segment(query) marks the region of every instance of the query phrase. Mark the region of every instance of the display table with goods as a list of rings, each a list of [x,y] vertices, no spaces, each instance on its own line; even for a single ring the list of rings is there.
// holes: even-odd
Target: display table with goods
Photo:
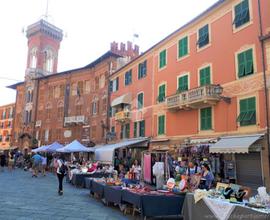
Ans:
[[[109,175],[109,173],[100,172],[96,172],[94,173],[77,173],[72,175],[71,183],[75,186],[77,187],[81,187],[85,188],[86,187],[85,184],[85,178],[90,177],[95,178],[108,177]]]
[[[219,220],[236,219],[243,219],[247,220],[256,219],[270,219],[270,196],[262,189],[257,196],[249,198],[249,200],[243,200],[243,193],[239,192],[233,192],[233,189],[230,187],[222,192],[217,190],[211,190],[207,191],[203,190],[197,190],[193,193],[187,193],[183,207],[182,212],[184,219],[194,220],[201,219],[215,219]]]
[[[148,187],[143,187],[139,184],[135,185],[131,185],[127,186],[123,183],[118,180],[115,181],[111,178],[104,178],[100,179],[88,179],[87,182],[89,182],[90,192],[91,193],[103,199],[108,203],[112,203],[120,205],[120,207],[126,207],[130,206],[137,209],[143,217],[166,216],[177,216],[181,214],[183,204],[185,198],[185,194],[177,195],[167,190],[154,190]]]

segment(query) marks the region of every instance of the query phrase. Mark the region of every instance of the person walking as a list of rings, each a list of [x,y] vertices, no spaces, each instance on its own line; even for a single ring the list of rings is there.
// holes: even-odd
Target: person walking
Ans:
[[[37,177],[38,175],[39,169],[41,165],[42,161],[42,157],[37,153],[33,153],[35,154],[32,156],[33,165],[32,169],[33,169],[32,177]]]
[[[45,176],[46,176],[46,172],[47,162],[47,157],[46,156],[42,156],[42,165],[41,163],[42,167],[42,175]]]
[[[0,158],[0,171],[4,171],[4,167],[6,164],[6,157],[4,153],[1,153]]]
[[[57,172],[58,184],[58,193],[59,195],[63,195],[63,182],[64,176],[65,176],[67,172],[67,168],[65,160],[63,155],[61,155],[57,160],[57,170],[56,174]]]
[[[8,157],[8,170],[11,171],[14,169],[14,154],[9,152]]]

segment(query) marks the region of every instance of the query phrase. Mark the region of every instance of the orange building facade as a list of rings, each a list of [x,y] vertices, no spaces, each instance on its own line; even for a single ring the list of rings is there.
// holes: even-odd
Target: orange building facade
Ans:
[[[111,93],[111,106],[115,109],[111,118],[111,129],[116,132],[118,138],[134,137],[138,126],[136,122],[146,120],[143,136],[152,137],[151,150],[168,150],[172,152],[181,160],[181,149],[186,146],[205,144],[210,145],[209,149],[211,154],[221,157],[225,161],[232,161],[236,181],[240,184],[244,183],[254,188],[260,185],[270,186],[269,175],[269,116],[270,49],[270,21],[267,17],[270,13],[270,1],[232,0],[220,0],[210,8],[148,50],[136,59],[119,70],[110,77],[112,82],[118,78],[119,88]],[[139,67],[146,59],[147,65],[147,76],[138,80]],[[245,152],[237,148],[236,141],[242,144],[245,140],[251,144],[245,148]],[[126,75],[132,70],[132,83],[126,86]],[[140,100],[139,93],[143,93],[143,103],[142,108],[138,109]],[[226,137],[225,147],[217,146]],[[121,135],[128,130],[129,134]],[[216,143],[211,149],[212,142]]]
[[[15,105],[13,102],[12,104],[4,105],[5,106],[0,106],[0,150],[9,150],[11,146],[10,144],[12,131],[13,121],[13,113]]]

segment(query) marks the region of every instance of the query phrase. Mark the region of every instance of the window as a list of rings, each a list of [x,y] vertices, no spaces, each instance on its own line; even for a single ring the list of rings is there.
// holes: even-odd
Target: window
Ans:
[[[165,101],[166,93],[165,89],[166,91],[166,85],[164,84],[162,85],[160,85],[159,88],[158,98],[158,102],[160,102],[160,103]]]
[[[197,44],[199,48],[201,48],[208,44],[209,42],[209,29],[208,24],[203,27],[199,29],[199,38]]]
[[[187,36],[179,40],[178,45],[178,58],[181,58],[187,55],[188,53],[188,38]]]
[[[130,124],[124,124],[126,125],[121,125],[121,130],[120,137],[121,139],[125,139],[130,137]]]
[[[138,69],[138,79],[144,78],[146,76],[147,72],[147,62],[145,59],[145,61],[139,64]]]
[[[77,116],[82,115],[82,105],[76,105],[76,114]]]
[[[165,115],[160,115],[162,116],[158,116],[158,135],[162,135],[165,134]]]
[[[107,111],[107,98],[103,98],[102,101],[102,111],[105,112]]]
[[[88,94],[90,93],[91,89],[91,84],[90,80],[86,80],[88,81],[85,81],[85,93]]]
[[[178,79],[178,91],[180,92],[187,91],[188,89],[188,75],[183,75],[185,76],[180,76]]]
[[[200,69],[200,86],[202,86],[209,85],[211,82],[210,70],[210,66]]]
[[[240,123],[240,126],[255,125],[256,123],[256,101],[255,97],[251,97],[253,98],[249,98],[240,100],[240,113],[236,121]]]
[[[117,76],[117,78],[111,81],[110,82],[110,91],[112,92],[116,92],[118,90],[119,86],[119,79]]]
[[[83,81],[79,81],[77,85],[77,95],[79,96],[83,95]]]
[[[145,137],[145,120],[141,120],[143,121],[135,122],[134,123],[134,131],[133,129],[134,134],[134,138],[141,137]]]
[[[254,50],[250,49],[248,50],[247,50],[238,54],[237,56],[238,64],[238,77],[240,78],[254,73],[253,56],[253,51]]]
[[[132,82],[132,70],[130,70],[126,72],[125,75],[125,86],[130,85]]]
[[[200,126],[201,124],[200,129],[203,130],[208,130],[212,129],[212,109],[213,108],[210,107],[206,108],[200,109]]]
[[[65,93],[65,85],[61,84],[63,85],[60,85],[60,96],[61,98],[64,97]]]
[[[49,90],[48,93],[48,98],[51,99],[53,98],[53,92],[54,94],[53,88],[51,85],[48,90]]]
[[[92,138],[96,138],[97,133],[96,135],[97,132],[96,130],[97,128],[97,126],[92,126],[91,129],[91,136]]]
[[[95,90],[98,90],[99,88],[99,77],[97,77],[99,76],[95,77]]]
[[[49,130],[47,129],[46,128],[44,136],[44,140],[47,142],[49,139]]]
[[[137,95],[137,107],[138,109],[142,109],[144,104],[144,95],[145,94],[141,93]]]
[[[159,55],[159,68],[164,68],[162,67],[166,66],[167,61],[166,54],[166,49],[162,51],[161,51]]]
[[[49,108],[50,109],[46,109],[46,118],[49,119],[51,118],[51,109]]]
[[[241,3],[237,4],[234,8],[235,17],[233,23],[235,26],[235,28],[237,28],[249,22],[250,21],[249,4],[249,0],[243,0]]]
[[[93,102],[92,105],[92,114],[97,114],[97,102]]]
[[[53,52],[51,50],[47,50],[46,52],[45,50],[45,60],[44,67],[45,71],[49,72],[53,72],[54,59]]]

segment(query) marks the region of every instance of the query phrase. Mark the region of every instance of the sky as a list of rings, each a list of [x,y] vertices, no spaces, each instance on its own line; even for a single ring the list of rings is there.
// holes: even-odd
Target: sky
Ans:
[[[108,0],[48,0],[48,13],[50,22],[63,30],[65,35],[60,47],[58,59],[58,72],[81,67],[90,63],[104,53],[109,50],[111,41],[124,42],[130,41],[139,45],[141,53],[146,50],[189,21],[216,2],[218,0]],[[23,81],[26,67],[27,51],[27,39],[23,30],[26,30],[27,26],[41,19],[46,13],[47,0],[0,0],[0,25],[1,25],[0,38],[0,105],[3,105],[15,102],[16,92],[5,87],[19,81]],[[134,38],[133,34],[138,34],[140,38]]]

